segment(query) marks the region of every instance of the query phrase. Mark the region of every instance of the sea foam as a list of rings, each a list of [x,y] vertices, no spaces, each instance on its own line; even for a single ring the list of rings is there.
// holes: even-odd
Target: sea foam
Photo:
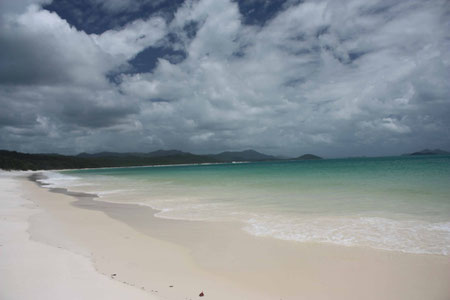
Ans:
[[[398,220],[376,217],[310,217],[291,219],[287,219],[283,216],[273,217],[255,217],[248,220],[244,230],[253,235],[302,242],[310,242],[327,243],[345,246],[354,246],[369,247],[378,249],[418,254],[429,254],[450,255],[450,222],[433,223],[417,220]]]
[[[158,210],[156,216],[161,218],[206,221],[233,221],[242,222],[245,231],[253,235],[310,243],[327,243],[345,246],[365,247],[410,253],[450,255],[450,204],[449,200],[450,158],[420,158],[394,157],[326,160],[319,162],[273,162],[261,163],[183,166],[164,168],[127,168],[66,171],[63,176],[51,172],[44,182],[52,186],[71,188],[78,185],[90,185],[89,187],[79,186],[73,189],[100,194],[96,200],[144,205]]]
[[[37,180],[40,183],[44,186],[50,188],[67,188],[75,186],[87,185],[87,183],[83,181],[80,180],[81,178],[75,176],[67,175],[61,173],[49,171],[45,171],[41,173],[43,173],[44,177]]]

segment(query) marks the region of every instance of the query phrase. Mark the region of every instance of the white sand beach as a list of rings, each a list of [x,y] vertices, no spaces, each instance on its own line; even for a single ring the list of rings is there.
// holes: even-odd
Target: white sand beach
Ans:
[[[108,203],[86,199],[77,200],[71,196],[49,191],[28,180],[26,173],[5,173],[0,175],[0,267],[0,299],[199,299],[199,293],[203,291],[205,299],[339,299],[446,300],[450,298],[450,262],[447,256],[408,254],[364,248],[290,242],[247,235],[237,224],[165,220],[153,217],[152,210],[134,205]]]
[[[0,0],[0,300],[407,300],[450,300],[450,0],[345,0]]]
[[[13,174],[1,173],[0,178],[0,280],[1,284],[0,293],[0,299],[132,299],[158,299],[145,292],[112,279],[96,270],[89,255],[75,253],[59,245],[70,243],[70,237],[62,235],[52,236],[58,229],[59,224],[53,223],[41,228],[30,228],[30,219],[47,213],[38,207],[36,203],[28,199],[23,192],[23,186],[24,176],[17,173]],[[49,244],[35,240],[30,234],[30,230],[52,239]]]

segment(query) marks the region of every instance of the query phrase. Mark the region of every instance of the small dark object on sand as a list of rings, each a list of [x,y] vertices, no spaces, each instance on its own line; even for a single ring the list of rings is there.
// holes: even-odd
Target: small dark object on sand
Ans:
[[[173,285],[168,286],[171,288],[173,288]]]
[[[199,295],[199,297],[203,297],[204,295],[203,290]]]
[[[111,276],[112,278],[118,275],[115,273],[111,274]]]

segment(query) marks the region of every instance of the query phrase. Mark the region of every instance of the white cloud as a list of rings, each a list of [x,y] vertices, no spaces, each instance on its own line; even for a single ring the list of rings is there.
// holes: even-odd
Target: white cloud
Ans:
[[[155,17],[144,21],[140,19],[126,25],[124,28],[109,30],[99,35],[91,35],[96,43],[104,52],[114,56],[120,57],[124,62],[130,59],[147,47],[156,44],[166,33],[166,25],[164,19],[159,17]]]
[[[137,20],[120,29],[107,31],[100,35],[90,34],[77,30],[56,14],[41,9],[35,5],[29,5],[25,12],[18,15],[12,13],[5,16],[0,25],[4,47],[1,51],[6,66],[0,73],[1,79],[21,82],[20,78],[30,82],[67,82],[91,86],[104,86],[109,83],[105,76],[108,72],[126,65],[128,60],[147,47],[156,44],[165,34],[165,23],[163,19],[157,17],[146,20]]]
[[[82,83],[87,84],[101,84],[105,82],[104,74],[114,61],[109,56],[104,56],[89,36],[76,30],[55,14],[40,9],[36,6],[32,5],[23,13],[17,16],[12,14],[7,16],[0,25],[3,45],[2,56],[5,67],[0,71],[0,75],[3,80],[30,83],[70,82],[74,84]]]
[[[245,138],[263,147],[283,138],[291,139],[291,147],[314,147],[314,144],[351,142],[355,143],[376,128],[396,135],[409,133],[415,129],[420,130],[414,123],[421,113],[423,99],[417,98],[417,70],[444,55],[439,50],[445,35],[438,17],[441,3],[423,4],[416,2],[412,4],[392,3],[384,8],[379,2],[350,1],[346,5],[324,2],[308,2],[294,6],[281,13],[263,28],[242,26],[236,3],[225,1],[201,1],[187,4],[177,13],[174,23],[179,29],[188,22],[197,21],[200,27],[195,38],[184,45],[189,57],[184,62],[174,65],[162,60],[156,70],[151,74],[124,77],[123,88],[132,95],[136,90],[148,92],[147,98],[165,98],[178,101],[173,105],[178,117],[194,120],[197,129],[214,128],[214,135],[220,143],[229,145]],[[446,72],[436,67],[430,78],[441,78]],[[391,118],[392,113],[408,117],[402,120],[411,124],[402,124],[399,120]],[[357,131],[348,131],[349,124],[365,123]],[[232,55],[239,50],[243,51],[243,58]],[[448,105],[448,100],[442,94],[444,102]],[[339,129],[346,130],[345,134],[340,133]],[[214,15],[218,11],[224,12],[219,15]],[[193,138],[198,136],[194,129]],[[281,135],[273,135],[277,130]],[[144,88],[136,89],[137,84]]]
[[[28,97],[20,98],[24,91],[0,89],[2,99],[18,99],[38,112],[41,119],[33,123],[40,130],[48,130],[58,142],[64,141],[64,133],[73,138],[69,143],[81,150],[140,150],[166,147],[201,152],[251,148],[274,153],[297,155],[307,152],[315,152],[322,155],[385,154],[409,151],[424,147],[450,147],[450,120],[450,85],[449,23],[444,1],[383,1],[373,0],[293,2],[262,27],[244,25],[239,10],[238,3],[226,0],[185,1],[170,24],[157,17],[132,22],[122,28],[108,31],[100,35],[91,35],[75,30],[55,14],[37,9],[30,9],[17,19],[6,23],[13,35],[7,36],[11,44],[19,40],[24,44],[34,45],[32,53],[25,51],[19,57],[31,56],[30,62],[46,60],[39,78],[51,78],[42,86],[30,88]],[[187,58],[176,65],[160,57],[156,69],[148,73],[122,75],[119,88],[105,79],[106,72],[125,66],[128,60],[147,47],[160,44],[164,40],[165,46],[185,50]],[[0,132],[0,140],[16,146],[22,134]],[[71,100],[62,101],[69,109],[55,109],[53,105],[67,94]],[[7,122],[25,124],[30,115],[19,114],[17,118]],[[169,32],[180,39],[174,44],[163,38]],[[86,92],[75,92],[68,84],[82,85]],[[195,35],[186,32],[185,26],[194,24],[197,28]],[[39,105],[32,104],[30,94],[40,99]],[[53,78],[54,74],[64,77],[63,83]],[[10,125],[8,131],[20,125]],[[18,107],[9,103],[12,110]],[[67,117],[69,111],[75,116]]]

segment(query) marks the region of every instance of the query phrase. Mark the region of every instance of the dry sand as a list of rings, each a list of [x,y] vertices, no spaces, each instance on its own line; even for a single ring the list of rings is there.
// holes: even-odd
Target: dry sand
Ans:
[[[450,300],[450,260],[446,256],[406,254],[362,248],[341,247],[322,244],[305,244],[251,236],[242,231],[239,224],[178,221],[155,218],[151,209],[134,205],[117,204],[94,201],[88,197],[77,200],[72,196],[50,192],[27,180],[2,176],[0,188],[1,192],[0,212],[2,217],[0,231],[0,281],[7,288],[0,291],[0,299],[38,299],[29,295],[42,295],[41,299],[69,299],[60,295],[72,295],[78,299],[140,299],[156,297],[160,299],[201,299],[197,296],[203,289],[206,299],[309,299],[371,299]],[[31,208],[29,199],[40,208]],[[28,225],[32,240],[26,232]],[[23,297],[12,296],[23,292]]]
[[[47,245],[30,239],[28,219],[40,214],[46,214],[35,203],[27,199],[22,192],[24,179],[19,180],[15,175],[0,172],[0,299],[4,300],[37,299],[118,299],[158,299],[143,291],[123,284],[97,272],[88,256],[77,254],[60,247],[54,247],[60,243],[67,243],[68,238],[64,236],[54,237],[54,246]]]

